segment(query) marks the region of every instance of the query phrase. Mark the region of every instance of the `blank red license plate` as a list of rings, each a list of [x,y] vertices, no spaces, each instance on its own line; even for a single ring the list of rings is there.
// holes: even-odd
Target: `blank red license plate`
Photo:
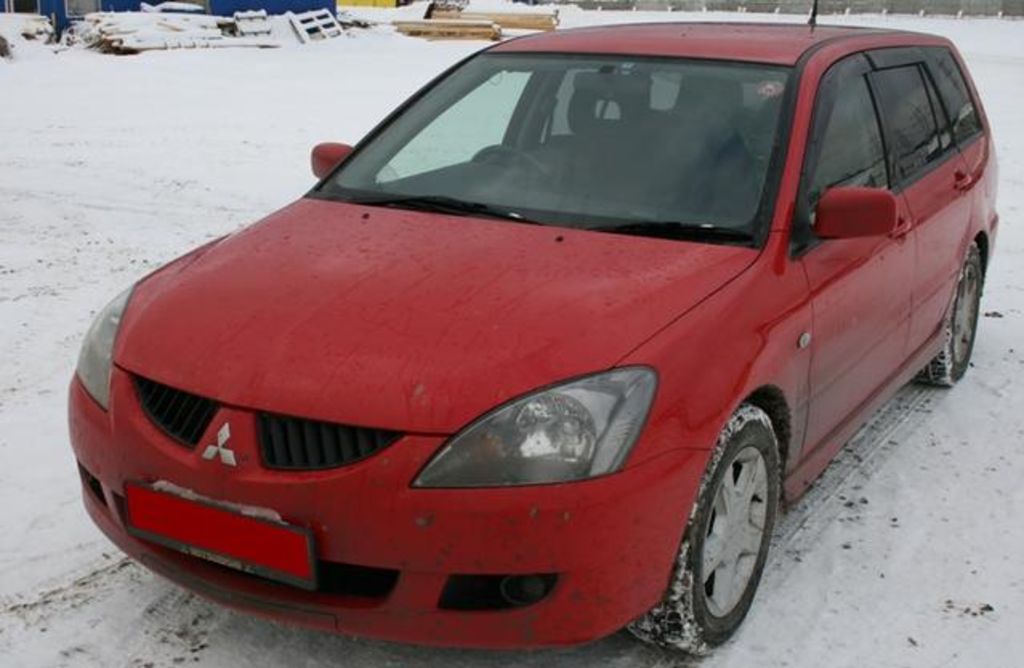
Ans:
[[[205,501],[189,499],[143,485],[128,483],[126,487],[127,524],[129,533],[152,542],[233,568],[308,589],[316,589],[316,571],[311,531],[307,529],[247,515]]]

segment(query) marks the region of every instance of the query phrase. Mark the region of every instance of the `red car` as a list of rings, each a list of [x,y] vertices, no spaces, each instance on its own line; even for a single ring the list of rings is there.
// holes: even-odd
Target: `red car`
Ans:
[[[201,247],[144,278],[102,311],[87,336],[70,392],[71,437],[89,514],[110,539],[144,565],[206,596],[275,619],[346,633],[424,644],[532,648],[586,642],[626,626],[646,641],[697,652],[729,638],[750,609],[781,503],[798,497],[860,425],[902,385],[915,378],[951,386],[969,367],[985,271],[996,235],[996,169],[988,123],[962,61],[947,39],[903,32],[796,26],[661,24],[561,31],[502,43],[458,64],[414,96],[356,147],[323,144],[312,152],[319,183],[306,197],[250,227]]]

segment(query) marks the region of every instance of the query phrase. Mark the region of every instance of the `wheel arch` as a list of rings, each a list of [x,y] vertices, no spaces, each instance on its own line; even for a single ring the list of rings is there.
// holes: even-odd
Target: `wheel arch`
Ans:
[[[972,241],[978,246],[981,255],[982,275],[986,276],[989,262],[989,239],[987,233],[984,231],[979,231]]]
[[[774,430],[778,447],[780,475],[784,480],[791,452],[792,428],[792,413],[784,392],[776,385],[762,385],[746,396],[743,402],[753,405],[762,410],[768,415]]]

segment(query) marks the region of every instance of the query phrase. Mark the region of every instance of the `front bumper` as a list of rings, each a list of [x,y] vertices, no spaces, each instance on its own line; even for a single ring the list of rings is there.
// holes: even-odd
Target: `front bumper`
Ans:
[[[229,420],[237,468],[201,458],[202,446],[190,450],[162,434],[140,410],[129,375],[116,368],[112,376],[110,412],[103,411],[74,379],[70,393],[70,430],[73,449],[83,471],[85,507],[97,525],[122,550],[159,574],[223,603],[282,621],[349,634],[428,645],[504,648],[556,646],[587,642],[616,631],[654,605],[664,592],[707,453],[677,449],[611,476],[578,483],[502,489],[443,490],[410,488],[410,481],[444,441],[440,436],[408,436],[366,460],[328,471],[291,473],[266,469],[260,463],[253,412],[222,406],[201,443],[212,442],[217,428]],[[129,536],[124,525],[124,483],[165,481],[214,499],[273,509],[287,522],[312,529],[318,560],[398,572],[394,586],[377,596],[308,591],[245,574]],[[529,574],[558,573],[555,589],[539,602],[524,607],[496,610],[451,610],[438,607],[442,592],[451,575]]]

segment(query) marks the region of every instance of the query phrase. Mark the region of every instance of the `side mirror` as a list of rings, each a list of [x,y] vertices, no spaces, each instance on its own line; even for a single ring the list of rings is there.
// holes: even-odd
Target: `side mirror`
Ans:
[[[314,147],[311,154],[311,166],[313,174],[319,179],[323,179],[352,152],[353,147],[345,144],[337,143],[321,143]]]
[[[814,232],[817,237],[825,239],[843,239],[889,235],[895,230],[897,223],[897,204],[895,196],[887,190],[883,189],[856,187],[835,187],[827,190],[821,197],[817,204],[814,226]]]

